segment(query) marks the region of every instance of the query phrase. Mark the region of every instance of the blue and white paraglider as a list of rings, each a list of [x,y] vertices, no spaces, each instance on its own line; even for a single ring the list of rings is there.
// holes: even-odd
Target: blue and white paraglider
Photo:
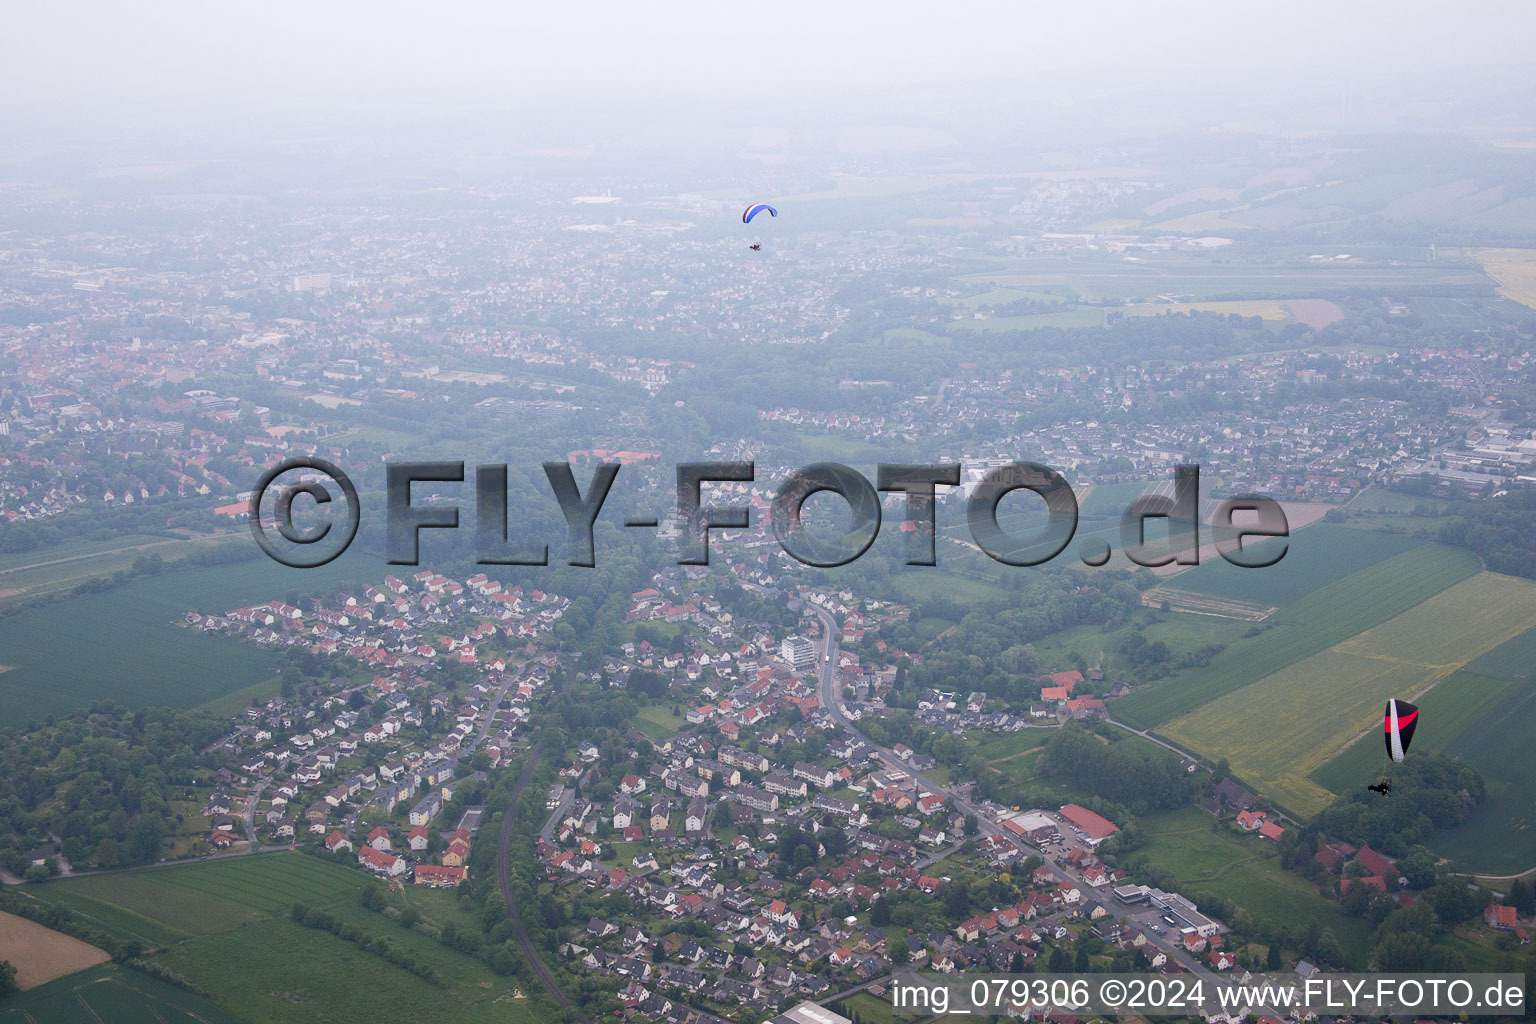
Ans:
[[[750,224],[757,215],[765,211],[773,218],[777,218],[777,211],[772,207],[763,203],[754,203],[747,207],[742,216],[743,224]],[[755,252],[762,252],[762,243],[754,243],[748,247]]]

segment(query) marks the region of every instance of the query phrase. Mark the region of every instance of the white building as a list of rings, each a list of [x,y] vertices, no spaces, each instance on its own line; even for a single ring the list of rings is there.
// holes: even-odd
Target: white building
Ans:
[[[816,660],[816,650],[814,644],[806,637],[796,635],[788,637],[782,641],[780,650],[781,658],[797,671],[802,671],[813,666]]]

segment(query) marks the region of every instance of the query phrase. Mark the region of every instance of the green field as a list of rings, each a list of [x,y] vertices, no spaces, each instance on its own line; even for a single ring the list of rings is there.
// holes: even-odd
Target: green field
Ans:
[[[1047,292],[1016,289],[991,289],[986,291],[956,299],[946,299],[950,304],[972,310],[983,307],[991,307],[1010,304],[1023,299],[1028,299],[1041,302],[1060,303],[1066,300],[1064,296]]]
[[[440,989],[326,932],[309,929],[278,916],[225,933],[188,940],[160,958],[169,967],[194,979],[201,987],[219,994],[220,1003],[242,1018],[276,1024],[304,1024],[445,1019],[450,1016],[457,1021],[489,1024],[493,1021],[532,1022],[531,1016],[520,1004],[510,1001],[511,983],[492,974],[483,964],[426,938],[414,935],[380,916],[371,914],[366,924],[368,933],[387,935],[391,942],[428,956],[444,981]]]
[[[1110,517],[1118,525],[1120,517],[1127,511],[1135,500],[1145,494],[1167,492],[1166,481],[1138,482],[1095,484],[1087,488],[1074,488],[1079,501],[1080,514],[1085,518]]]
[[[360,871],[296,852],[239,856],[137,872],[57,880],[28,890],[39,897],[85,913],[109,932],[151,939],[162,949],[151,958],[215,994],[226,1015],[203,1018],[304,1024],[443,1019],[448,1006],[455,1021],[534,1024],[524,1001],[512,998],[514,985],[476,960],[363,908],[357,894],[368,879]],[[444,984],[438,988],[333,935],[293,924],[288,913],[296,901],[318,908],[420,955],[434,967]],[[413,890],[389,897],[395,906],[413,905],[429,922],[478,928],[473,916],[466,917],[452,893]]]
[[[212,1002],[135,971],[112,964],[104,964],[8,997],[0,1008],[0,1024],[80,1024],[87,1021],[97,1024],[240,1024],[240,1020]]]
[[[1486,287],[1488,279],[1478,268],[1447,263],[1395,266],[1364,262],[1317,265],[1294,261],[1269,265],[1245,262],[1224,264],[1201,258],[1172,256],[1132,264],[1115,256],[1020,260],[999,271],[964,276],[957,280],[970,287],[1061,291],[1087,299],[1153,299],[1168,293],[1198,301],[1231,297],[1294,299],[1347,290],[1421,291],[1439,285]]]
[[[1468,551],[1437,545],[1427,545],[1400,554],[1313,592],[1266,619],[1262,633],[1234,641],[1206,666],[1144,687],[1114,703],[1114,718],[1142,729],[1158,726],[1387,620],[1478,572],[1478,559]]]
[[[1436,836],[1431,844],[1435,851],[1476,872],[1497,875],[1517,874],[1536,866],[1536,820],[1530,795],[1536,788],[1536,760],[1528,756],[1530,734],[1536,729],[1536,630],[1527,630],[1448,677],[1418,700],[1422,715],[1412,752],[1438,753],[1461,760],[1478,770],[1486,785],[1485,799],[1462,826]],[[1378,777],[1386,761],[1375,730],[1311,774],[1311,780],[1336,793]]]
[[[222,612],[235,607],[284,598],[290,591],[319,592],[337,580],[348,579],[349,568],[362,565],[361,557],[344,556],[324,568],[299,572],[263,558],[236,564],[183,569],[131,581],[105,592],[69,598],[0,619],[0,663],[11,667],[0,675],[0,729],[15,729],[30,721],[82,707],[97,699],[111,698],[128,707],[157,706],[193,707],[275,676],[277,654],[233,639],[195,633],[180,626],[187,611]]]
[[[1033,644],[1043,670],[1056,671],[1074,667],[1073,655],[1081,657],[1088,666],[1100,665],[1110,680],[1125,680],[1135,684],[1138,680],[1138,671],[1119,650],[1121,643],[1131,635],[1138,633],[1149,642],[1160,641],[1166,644],[1172,657],[1177,658],[1208,644],[1226,644],[1238,640],[1250,623],[1210,616],[1170,614],[1159,621],[1142,622],[1140,618],[1109,632],[1099,625],[1076,626],[1050,635]]]
[[[978,332],[989,333],[1011,331],[1026,331],[1044,328],[1074,328],[1102,326],[1104,322],[1104,309],[1096,307],[1080,307],[1068,310],[1012,316],[998,316],[980,320],[971,319],[954,321],[949,328],[953,332],[965,333]]]
[[[674,735],[688,724],[685,717],[672,715],[672,704],[647,705],[639,710],[633,723],[635,727],[653,740],[664,740]]]
[[[1430,844],[1435,851],[1478,873],[1507,875],[1522,873],[1536,866],[1536,804],[1531,797],[1536,791],[1536,759],[1530,755],[1531,737],[1536,726],[1536,683],[1522,681],[1500,698],[1479,707],[1485,712],[1444,747],[1444,754],[1472,765],[1485,779],[1485,799],[1459,828],[1437,835]]]
[[[1259,921],[1285,925],[1298,932],[1309,920],[1333,931],[1354,965],[1364,967],[1371,927],[1368,921],[1344,915],[1337,904],[1320,896],[1312,883],[1280,866],[1275,845],[1255,835],[1239,835],[1224,826],[1212,827],[1216,820],[1198,808],[1190,807],[1143,816],[1140,821],[1149,838],[1148,845],[1135,853],[1172,872],[1179,880],[1181,893],[1204,893],[1231,900]]]
[[[149,878],[154,871],[83,877],[28,890],[29,894],[44,902],[60,905],[83,915],[108,932],[137,939],[154,948],[164,948],[193,935],[234,925],[255,917],[243,908],[220,900],[211,900],[159,884]]]
[[[1391,695],[1413,697],[1466,664],[1536,624],[1536,583],[1485,572],[1465,581],[1383,623],[1263,677],[1255,683],[1215,699],[1160,729],[1169,739],[1212,759],[1227,757],[1236,775],[1299,815],[1313,815],[1332,799],[1332,794],[1307,777],[1379,721],[1382,705]]]
[[[1469,300],[1446,297],[1414,296],[1408,300],[1412,312],[1421,319],[1427,327],[1439,331],[1477,331],[1488,325],[1487,300]]]
[[[1468,671],[1499,678],[1515,680],[1528,680],[1536,677],[1536,630],[1530,630],[1517,636],[1468,664]]]
[[[1498,703],[1510,699],[1518,685],[1512,680],[1491,677],[1471,671],[1475,662],[1445,678],[1417,701],[1424,725],[1415,733],[1414,754],[1443,753],[1448,746],[1462,737]],[[1380,729],[1372,729],[1335,757],[1312,772],[1308,778],[1336,794],[1377,781],[1388,767]]]
[[[1344,525],[1352,529],[1389,531],[1434,539],[1438,534],[1441,516],[1447,504],[1446,499],[1424,496],[1416,496],[1378,489],[1368,489],[1359,494],[1344,506],[1346,517]],[[1423,511],[1425,515],[1414,515],[1415,510]]]
[[[136,558],[155,553],[167,560],[183,557],[197,545],[197,541],[172,539],[165,536],[137,533],[129,533],[103,540],[72,540],[38,550],[0,555],[0,596],[0,601],[31,597],[71,587],[87,578],[109,575],[121,569],[129,569]]]
[[[889,998],[877,997],[866,992],[860,992],[842,1001],[845,1013],[857,1013],[861,1021],[866,1021],[870,1024],[898,1024]]]
[[[224,931],[259,919],[263,914],[286,911],[296,901],[319,905],[359,890],[366,878],[359,872],[312,857],[281,853],[258,856],[237,856],[135,872],[121,872],[59,880],[26,890],[42,901],[59,904],[88,916],[109,931],[136,937],[162,948],[193,936]]]
[[[1256,559],[1271,555],[1283,544],[1287,551],[1278,563],[1261,569],[1243,569],[1218,557],[1205,560],[1200,565],[1181,573],[1167,584],[1173,588],[1279,607],[1287,606],[1326,585],[1421,546],[1425,542],[1415,537],[1357,530],[1321,521],[1292,537],[1258,542],[1248,548]]]

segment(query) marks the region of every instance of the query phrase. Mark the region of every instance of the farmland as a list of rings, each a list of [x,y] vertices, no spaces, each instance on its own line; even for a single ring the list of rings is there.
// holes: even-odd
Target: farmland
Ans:
[[[1331,301],[1322,299],[1301,299],[1288,301],[1285,305],[1288,311],[1296,320],[1316,330],[1343,319],[1345,315],[1338,305]]]
[[[1168,724],[1162,731],[1171,739],[1212,758],[1226,757],[1239,777],[1267,793],[1291,811],[1305,815],[1316,813],[1332,798],[1329,792],[1306,777],[1376,722],[1385,699],[1396,694],[1411,697],[1477,657],[1536,624],[1536,584],[1510,577],[1482,572],[1387,621],[1221,697]]]
[[[1470,667],[1454,672],[1417,700],[1424,722],[1433,724],[1416,732],[1413,750],[1415,754],[1444,753],[1447,747],[1461,737],[1497,703],[1508,699],[1518,687],[1513,680],[1491,677],[1473,672]],[[1386,756],[1380,730],[1372,729],[1308,776],[1314,781],[1336,794],[1376,781],[1386,768]]]
[[[110,964],[70,975],[8,999],[0,1009],[0,1024],[77,1024],[82,1021],[109,1022],[113,1024],[239,1024],[238,1020],[209,1000],[188,993],[146,975]]]
[[[1326,585],[1422,545],[1419,538],[1351,529],[1325,522],[1309,527],[1305,533],[1290,538],[1260,541],[1247,547],[1256,558],[1268,555],[1284,543],[1287,553],[1275,564],[1259,570],[1237,567],[1220,558],[1203,560],[1201,564],[1179,575],[1174,585],[1177,589],[1252,602],[1262,606],[1287,606]]]
[[[1418,701],[1424,724],[1415,735],[1414,753],[1439,753],[1466,762],[1481,773],[1486,783],[1486,797],[1464,825],[1435,837],[1431,844],[1436,852],[1455,859],[1473,871],[1490,874],[1515,874],[1536,866],[1536,827],[1529,794],[1536,789],[1536,765],[1528,755],[1529,737],[1536,728],[1536,630],[1529,630],[1475,660],[1437,685]],[[1367,735],[1311,774],[1312,780],[1336,793],[1376,777],[1385,761],[1375,734]]]
[[[1488,274],[1498,282],[1500,295],[1536,310],[1536,250],[1526,249],[1492,248],[1475,250],[1473,254]]]
[[[1536,726],[1536,684],[1526,681],[1477,708],[1484,712],[1444,748],[1444,753],[1472,765],[1484,776],[1486,797],[1462,826],[1437,836],[1431,844],[1435,852],[1455,859],[1469,869],[1489,874],[1521,874],[1536,865],[1536,807],[1531,798],[1536,789],[1536,759],[1530,756],[1530,738]]]
[[[190,937],[219,932],[253,922],[265,913],[284,912],[296,901],[321,904],[360,889],[364,878],[355,871],[313,858],[285,853],[250,857],[225,858],[152,870],[64,879],[27,890],[41,900],[65,906],[87,916],[104,929],[163,948]]]
[[[1479,562],[1470,552],[1437,545],[1425,545],[1402,553],[1314,591],[1266,619],[1258,635],[1234,640],[1206,666],[1140,689],[1113,704],[1115,718],[1139,728],[1150,728],[1178,717],[1383,622],[1476,573]]]
[[[16,970],[16,984],[23,989],[35,987],[65,975],[106,961],[110,958],[103,950],[26,918],[0,911],[0,960],[9,961]]]
[[[70,907],[112,933],[152,940],[159,950],[152,959],[218,995],[221,1008],[241,1019],[284,1022],[437,1019],[445,1002],[454,1005],[456,1018],[471,1022],[510,1021],[514,1024],[532,1024],[524,1004],[512,999],[512,982],[495,975],[482,963],[363,908],[357,896],[366,879],[358,871],[300,853],[281,853],[226,858],[137,872],[59,880],[29,890],[43,899]],[[288,912],[295,901],[323,909],[373,935],[382,935],[430,963],[444,983],[438,988],[331,934],[292,923]],[[390,902],[415,906],[430,923],[466,923],[451,894],[413,892],[394,896]]]
[[[478,1024],[496,1021],[531,1024],[532,1016],[512,995],[513,983],[491,973],[482,963],[358,908],[356,923],[429,960],[445,984],[441,989],[362,951],[331,934],[305,928],[280,915],[224,933],[188,940],[161,958],[167,966],[194,979],[202,987],[220,994],[221,1003],[239,1017],[283,1024],[362,1022],[380,1020],[437,1020],[451,1004],[455,1020]]]
[[[1185,314],[1195,311],[1209,312],[1246,317],[1256,316],[1266,320],[1280,321],[1288,319],[1290,314],[1285,302],[1273,299],[1235,300],[1185,303],[1137,303],[1125,307],[1120,311],[1126,316],[1153,316],[1167,314]]]
[[[1014,316],[991,317],[980,320],[973,319],[954,321],[949,329],[953,332],[975,332],[1024,331],[1050,327],[1057,328],[1072,328],[1100,326],[1104,323],[1104,310],[1094,307],[1080,307],[1072,309]]]
[[[188,610],[223,611],[235,606],[282,597],[297,584],[293,571],[265,559],[232,564],[178,569],[157,576],[134,579],[104,592],[76,596],[0,618],[0,649],[10,670],[0,675],[0,729],[15,729],[32,720],[82,707],[97,699],[111,698],[128,707],[157,706],[194,707],[230,691],[243,689],[276,675],[276,655],[230,639],[193,633],[178,626]],[[320,588],[347,575],[340,566],[358,564],[344,556],[323,569],[309,571],[301,580],[305,588]]]
[[[86,579],[128,569],[136,558],[156,554],[167,560],[181,558],[197,548],[234,534],[226,533],[206,538],[173,539],[165,535],[127,534],[107,540],[72,540],[46,549],[0,555],[0,601],[43,595],[70,588]]]
[[[1204,259],[1161,259],[1137,265],[1107,257],[1100,259],[1041,261],[959,278],[975,288],[993,287],[1062,292],[1089,299],[1153,299],[1166,294],[1179,296],[1185,301],[1226,300],[1237,294],[1252,299],[1289,299],[1354,290],[1420,291],[1443,285],[1486,287],[1489,281],[1478,267],[1447,262],[1394,266],[1366,261],[1320,264],[1290,262],[1270,264],[1222,264]]]

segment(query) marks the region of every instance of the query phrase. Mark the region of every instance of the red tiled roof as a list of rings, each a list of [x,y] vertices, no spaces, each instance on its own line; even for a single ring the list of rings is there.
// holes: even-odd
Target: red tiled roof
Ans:
[[[1091,839],[1101,840],[1119,831],[1118,826],[1092,811],[1075,804],[1068,804],[1060,808],[1060,814]]]

